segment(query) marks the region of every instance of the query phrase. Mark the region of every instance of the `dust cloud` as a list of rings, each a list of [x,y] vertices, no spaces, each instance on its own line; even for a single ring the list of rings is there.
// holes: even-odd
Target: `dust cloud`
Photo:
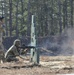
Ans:
[[[74,53],[74,28],[68,28],[70,29],[66,29],[62,35],[63,36],[65,36],[65,39],[61,41],[63,41],[61,47],[62,50],[60,52],[61,54],[68,55],[73,55]]]
[[[72,28],[68,28],[70,29],[65,29],[63,33],[62,31],[62,34],[60,36],[56,37],[57,36],[53,37],[49,37],[44,40],[43,41],[41,44],[41,45],[45,50],[49,50],[44,52],[47,52],[47,55],[53,55],[51,56],[56,55],[73,55],[74,53],[74,29]],[[49,52],[48,53],[48,51],[49,51]]]

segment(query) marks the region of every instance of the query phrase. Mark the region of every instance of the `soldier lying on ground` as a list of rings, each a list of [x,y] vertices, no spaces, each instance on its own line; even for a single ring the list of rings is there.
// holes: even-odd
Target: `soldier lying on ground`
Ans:
[[[11,47],[9,48],[5,54],[5,60],[9,62],[12,61],[17,61],[19,60],[15,57],[18,56],[20,57],[20,48],[19,48],[21,45],[21,41],[18,39],[16,39]]]

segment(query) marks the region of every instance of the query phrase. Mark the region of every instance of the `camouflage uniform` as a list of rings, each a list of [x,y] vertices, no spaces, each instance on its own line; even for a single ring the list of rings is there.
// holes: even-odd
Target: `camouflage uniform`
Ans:
[[[2,38],[3,36],[3,32],[5,32],[5,28],[3,26],[3,22],[2,22],[4,17],[0,17],[0,61],[1,59],[4,60],[4,47],[2,43],[3,42]]]
[[[19,51],[20,51],[18,47],[22,44],[21,43],[19,39],[16,39],[13,44],[7,51],[5,54],[5,60],[9,62],[12,61],[16,61],[16,59],[17,61],[16,56],[19,56],[20,55]]]
[[[4,50],[3,44],[2,43],[3,41],[2,36],[3,38],[3,33],[5,29],[4,28],[0,26],[0,50]]]

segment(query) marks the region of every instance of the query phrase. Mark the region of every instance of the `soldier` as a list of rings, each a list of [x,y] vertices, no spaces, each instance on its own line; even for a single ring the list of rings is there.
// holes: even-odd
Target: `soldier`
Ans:
[[[4,17],[0,17],[0,61],[3,60],[4,60],[4,48],[3,43],[2,45],[3,39],[2,40],[3,37],[3,32],[5,32],[5,29],[3,25],[4,23]]]
[[[7,51],[5,54],[5,60],[9,62],[12,61],[17,61],[18,59],[17,60],[16,56],[20,56],[20,51],[18,47],[22,46],[21,45],[21,41],[18,39],[16,39],[13,44]]]

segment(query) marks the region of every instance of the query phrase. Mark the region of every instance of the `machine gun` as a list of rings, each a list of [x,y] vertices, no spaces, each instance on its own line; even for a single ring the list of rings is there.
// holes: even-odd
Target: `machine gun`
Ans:
[[[32,46],[22,46],[17,48],[25,49],[28,48],[29,49],[33,48],[34,49],[36,47]]]
[[[20,53],[21,55],[25,54],[31,49],[35,49],[37,47],[33,46],[27,46],[23,45],[23,46],[17,48],[20,48]]]
[[[24,49],[29,49],[33,48],[34,50],[35,46],[27,46],[23,43],[20,47],[17,48]]]

